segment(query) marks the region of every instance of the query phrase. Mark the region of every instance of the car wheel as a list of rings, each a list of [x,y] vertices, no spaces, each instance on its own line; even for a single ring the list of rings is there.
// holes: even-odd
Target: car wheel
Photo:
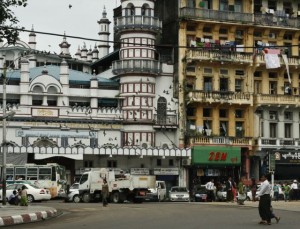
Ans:
[[[79,195],[75,195],[73,198],[73,202],[75,203],[79,203],[81,199],[80,199]]]
[[[114,192],[111,197],[112,202],[115,203],[119,203],[120,201],[120,193],[118,192]]]
[[[31,203],[34,201],[34,197],[31,195],[27,195],[27,200],[30,204]]]
[[[88,193],[84,193],[82,199],[84,203],[89,203],[91,198],[90,199],[90,194]]]

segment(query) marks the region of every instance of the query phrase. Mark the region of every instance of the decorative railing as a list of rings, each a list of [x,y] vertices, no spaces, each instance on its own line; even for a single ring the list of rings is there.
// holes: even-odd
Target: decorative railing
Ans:
[[[293,148],[295,147],[300,148],[300,141],[299,139],[289,138],[266,138],[260,137],[262,138],[257,138],[255,142],[258,147],[270,147],[276,149],[279,147],[282,148],[290,147]]]
[[[254,104],[258,104],[277,105],[279,104],[284,105],[296,105],[298,106],[300,101],[299,96],[291,95],[286,95],[280,94],[282,95],[274,94],[257,94],[254,99]]]
[[[298,58],[292,57],[288,57],[288,65],[291,66],[295,66],[295,67],[300,65],[300,59]],[[255,61],[257,65],[265,65],[266,61],[265,63],[265,58],[263,54],[257,54],[255,57]],[[280,58],[280,64],[284,66],[285,66],[285,64],[282,58]]]
[[[176,115],[167,115],[165,116],[154,114],[154,125],[165,126],[171,126],[169,125],[173,126],[178,124],[177,117]]]
[[[160,63],[158,61],[154,60],[147,60],[135,59],[131,59],[129,60],[122,60],[114,61],[113,64],[113,73],[117,75],[129,73],[141,73],[154,74],[156,75],[160,73],[161,71]]]
[[[126,16],[122,17],[119,17],[115,19],[115,23],[114,30],[117,32],[121,30],[135,29],[136,30],[146,30],[144,29],[155,31],[160,31],[162,27],[162,23],[159,19],[159,18],[148,16]]]
[[[208,144],[227,145],[243,145],[252,146],[252,138],[240,137],[242,138],[236,137],[222,137],[203,136],[199,137],[194,137],[194,144]]]

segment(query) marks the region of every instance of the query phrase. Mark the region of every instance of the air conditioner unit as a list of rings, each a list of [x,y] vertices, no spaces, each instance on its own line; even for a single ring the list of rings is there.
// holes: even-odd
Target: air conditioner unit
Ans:
[[[184,159],[183,158],[182,163],[183,166],[187,166],[191,165],[191,159]]]
[[[149,142],[141,142],[140,145],[141,148],[147,148],[151,147],[151,143]]]
[[[274,115],[270,115],[270,120],[275,120],[276,118],[276,116]]]
[[[161,148],[165,149],[169,149],[173,148],[173,147],[172,143],[166,142],[162,142],[161,144]]]

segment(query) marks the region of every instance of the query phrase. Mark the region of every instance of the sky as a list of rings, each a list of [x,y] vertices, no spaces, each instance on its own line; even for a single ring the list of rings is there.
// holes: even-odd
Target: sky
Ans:
[[[28,5],[25,7],[16,7],[12,9],[19,21],[18,26],[31,31],[32,25],[35,31],[47,32],[59,34],[63,34],[66,33],[66,35],[82,37],[94,39],[99,39],[99,25],[97,22],[102,18],[102,14],[104,7],[106,8],[107,16],[112,23],[110,25],[111,36],[113,32],[113,9],[120,5],[120,0],[28,0]],[[43,51],[50,51],[60,53],[60,49],[59,45],[63,39],[62,37],[53,36],[38,34],[36,33],[37,49]],[[85,42],[88,49],[95,46],[95,41],[83,41],[85,40],[67,38],[68,43],[71,44],[70,52],[73,57],[79,46],[82,47]],[[26,42],[29,41],[29,32],[20,32],[20,39]],[[113,40],[112,35],[109,40]],[[72,7],[68,8],[70,4]],[[112,51],[112,46],[110,50]]]

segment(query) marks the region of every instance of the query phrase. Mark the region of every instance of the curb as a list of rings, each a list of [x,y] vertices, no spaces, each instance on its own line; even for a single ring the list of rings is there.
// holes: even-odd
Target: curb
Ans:
[[[57,216],[57,210],[49,210],[47,211],[42,211],[34,213],[23,214],[19,215],[9,216],[0,217],[0,226],[6,226],[19,224],[26,223],[34,222],[44,220],[48,218],[49,218]]]

